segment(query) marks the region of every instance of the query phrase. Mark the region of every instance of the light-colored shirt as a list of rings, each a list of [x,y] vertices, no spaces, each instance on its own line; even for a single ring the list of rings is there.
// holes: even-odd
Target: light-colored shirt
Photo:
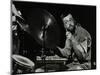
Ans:
[[[82,60],[91,60],[91,37],[87,30],[86,30],[80,26],[77,26],[75,30],[75,33],[73,35],[74,39],[76,40],[78,44],[75,45],[72,41],[71,43],[71,40],[67,38],[67,37],[66,35],[65,47],[63,49],[59,49],[61,52],[63,56],[68,57],[72,54],[71,52],[73,51],[71,51],[73,47],[74,50],[74,52],[79,59]],[[70,35],[70,34],[69,33],[69,35]],[[74,45],[75,46],[73,46],[73,45]]]

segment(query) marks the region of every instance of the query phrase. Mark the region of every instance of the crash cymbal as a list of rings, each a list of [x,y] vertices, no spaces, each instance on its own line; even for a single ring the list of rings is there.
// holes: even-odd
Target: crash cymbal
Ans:
[[[43,9],[37,9],[39,8],[35,9],[32,9],[29,14],[27,18],[27,21],[29,25],[29,34],[41,45],[43,45],[43,42],[45,42],[45,47],[48,48],[54,48],[59,41],[60,33],[60,29],[59,25],[58,25],[56,20],[52,14],[51,14],[47,11]]]

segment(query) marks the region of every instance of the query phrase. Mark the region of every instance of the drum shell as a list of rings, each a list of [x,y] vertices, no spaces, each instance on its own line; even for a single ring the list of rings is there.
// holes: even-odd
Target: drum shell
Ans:
[[[18,62],[13,59],[12,62],[13,66],[12,67],[13,72],[12,70],[13,75],[14,74],[20,74],[33,73],[34,71],[34,67],[29,66],[22,64]],[[19,73],[19,71],[20,71],[20,72]]]

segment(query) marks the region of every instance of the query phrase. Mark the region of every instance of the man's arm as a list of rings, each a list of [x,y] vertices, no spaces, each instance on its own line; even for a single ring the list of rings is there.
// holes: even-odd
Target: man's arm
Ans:
[[[67,58],[69,58],[69,57],[71,54],[71,43],[69,39],[67,39],[65,43],[65,47],[63,49],[59,47],[57,47],[62,55],[63,56]]]
[[[78,60],[82,61],[86,60],[87,52],[87,47],[88,49],[87,44],[87,39],[86,39],[82,42],[80,43],[76,41],[74,37],[73,36],[71,40],[73,48],[73,49],[78,59]]]

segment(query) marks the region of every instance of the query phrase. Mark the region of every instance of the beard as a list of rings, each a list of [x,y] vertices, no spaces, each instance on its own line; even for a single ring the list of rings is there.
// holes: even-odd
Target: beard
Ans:
[[[71,32],[73,35],[75,32],[75,26],[70,26],[72,27],[67,28],[67,31]]]

